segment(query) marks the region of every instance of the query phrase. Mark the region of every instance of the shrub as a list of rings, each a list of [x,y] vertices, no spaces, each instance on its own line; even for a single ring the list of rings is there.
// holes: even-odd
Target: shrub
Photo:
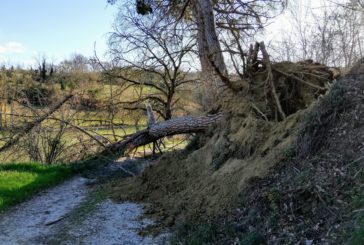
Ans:
[[[18,97],[22,98],[22,103],[26,104],[29,103],[33,106],[46,106],[50,104],[55,93],[54,89],[50,87],[44,86],[46,85],[36,84],[31,84],[27,87],[23,89],[18,93]]]

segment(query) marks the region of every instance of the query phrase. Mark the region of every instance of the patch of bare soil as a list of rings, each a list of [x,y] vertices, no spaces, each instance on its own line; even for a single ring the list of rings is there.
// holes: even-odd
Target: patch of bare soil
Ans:
[[[220,243],[229,243],[239,241],[243,244],[362,244],[364,233],[353,233],[358,228],[360,220],[363,216],[364,194],[363,190],[364,178],[364,61],[360,71],[353,72],[338,81],[329,94],[324,97],[307,113],[295,146],[291,152],[287,152],[287,160],[271,169],[266,176],[250,179],[246,188],[241,191],[239,203],[230,214],[219,218],[212,222],[222,224],[230,224],[233,228],[233,235],[228,237],[221,227],[216,231],[215,242]]]

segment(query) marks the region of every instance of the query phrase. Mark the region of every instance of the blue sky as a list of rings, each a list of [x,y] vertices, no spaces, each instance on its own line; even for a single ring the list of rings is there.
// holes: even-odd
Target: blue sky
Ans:
[[[106,34],[112,30],[112,23],[117,10],[116,6],[107,5],[106,0],[0,0],[0,63],[30,65],[40,55],[44,55],[55,62],[58,62],[68,57],[73,53],[79,53],[89,56],[93,54],[94,42],[96,42],[96,50],[101,56],[106,50]]]

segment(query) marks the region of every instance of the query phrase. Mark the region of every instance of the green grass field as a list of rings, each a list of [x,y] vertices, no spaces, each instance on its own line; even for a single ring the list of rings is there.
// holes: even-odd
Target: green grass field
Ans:
[[[68,167],[64,165],[49,165],[49,166],[36,163],[14,163],[10,164],[0,164],[0,212],[2,212],[8,208],[20,202],[25,200],[41,190],[61,182],[71,176],[72,170]]]

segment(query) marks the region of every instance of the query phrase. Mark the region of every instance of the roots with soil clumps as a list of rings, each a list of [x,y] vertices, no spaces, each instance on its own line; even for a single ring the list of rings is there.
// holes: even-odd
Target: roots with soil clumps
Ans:
[[[315,63],[311,60],[294,63],[290,62],[271,63],[270,59],[265,47],[264,43],[256,43],[255,48],[251,47],[247,68],[247,77],[249,92],[254,108],[258,114],[267,120],[280,121],[299,110],[306,108],[321,95],[325,93],[333,80],[339,76],[338,70],[333,69],[321,64]],[[259,50],[261,50],[262,58],[258,59]]]
[[[263,43],[258,43],[251,51],[244,82],[240,80],[241,90],[233,95],[224,96],[224,100],[220,101],[220,109],[223,114],[223,119],[217,124],[198,137],[198,141],[193,150],[166,154],[145,170],[142,176],[114,183],[112,197],[117,200],[129,200],[147,202],[153,204],[148,208],[147,213],[154,215],[165,225],[171,225],[184,220],[192,220],[207,219],[221,215],[230,211],[239,201],[239,195],[246,186],[250,179],[267,175],[270,169],[280,162],[290,157],[290,152],[296,141],[300,125],[306,111],[320,95],[324,95],[335,76],[328,67],[307,61],[296,63],[285,62],[279,63],[271,63]],[[259,50],[263,55],[259,59]]]
[[[218,125],[208,130],[200,139],[199,148],[189,152],[174,152],[164,155],[149,167],[145,171],[141,176],[114,184],[112,196],[117,200],[130,200],[148,202],[154,204],[146,211],[150,214],[156,214],[161,221],[168,225],[174,224],[176,219],[181,220],[191,220],[216,216],[225,213],[237,203],[239,194],[245,187],[249,178],[266,176],[270,168],[287,157],[286,152],[290,150],[295,142],[305,109],[311,105],[317,98],[327,90],[325,85],[333,80],[333,73],[325,66],[308,62],[271,64],[262,44],[257,46],[263,51],[263,59],[254,58],[256,63],[249,63],[250,67],[246,81],[248,88],[228,98],[221,102],[221,107],[224,117]]]

